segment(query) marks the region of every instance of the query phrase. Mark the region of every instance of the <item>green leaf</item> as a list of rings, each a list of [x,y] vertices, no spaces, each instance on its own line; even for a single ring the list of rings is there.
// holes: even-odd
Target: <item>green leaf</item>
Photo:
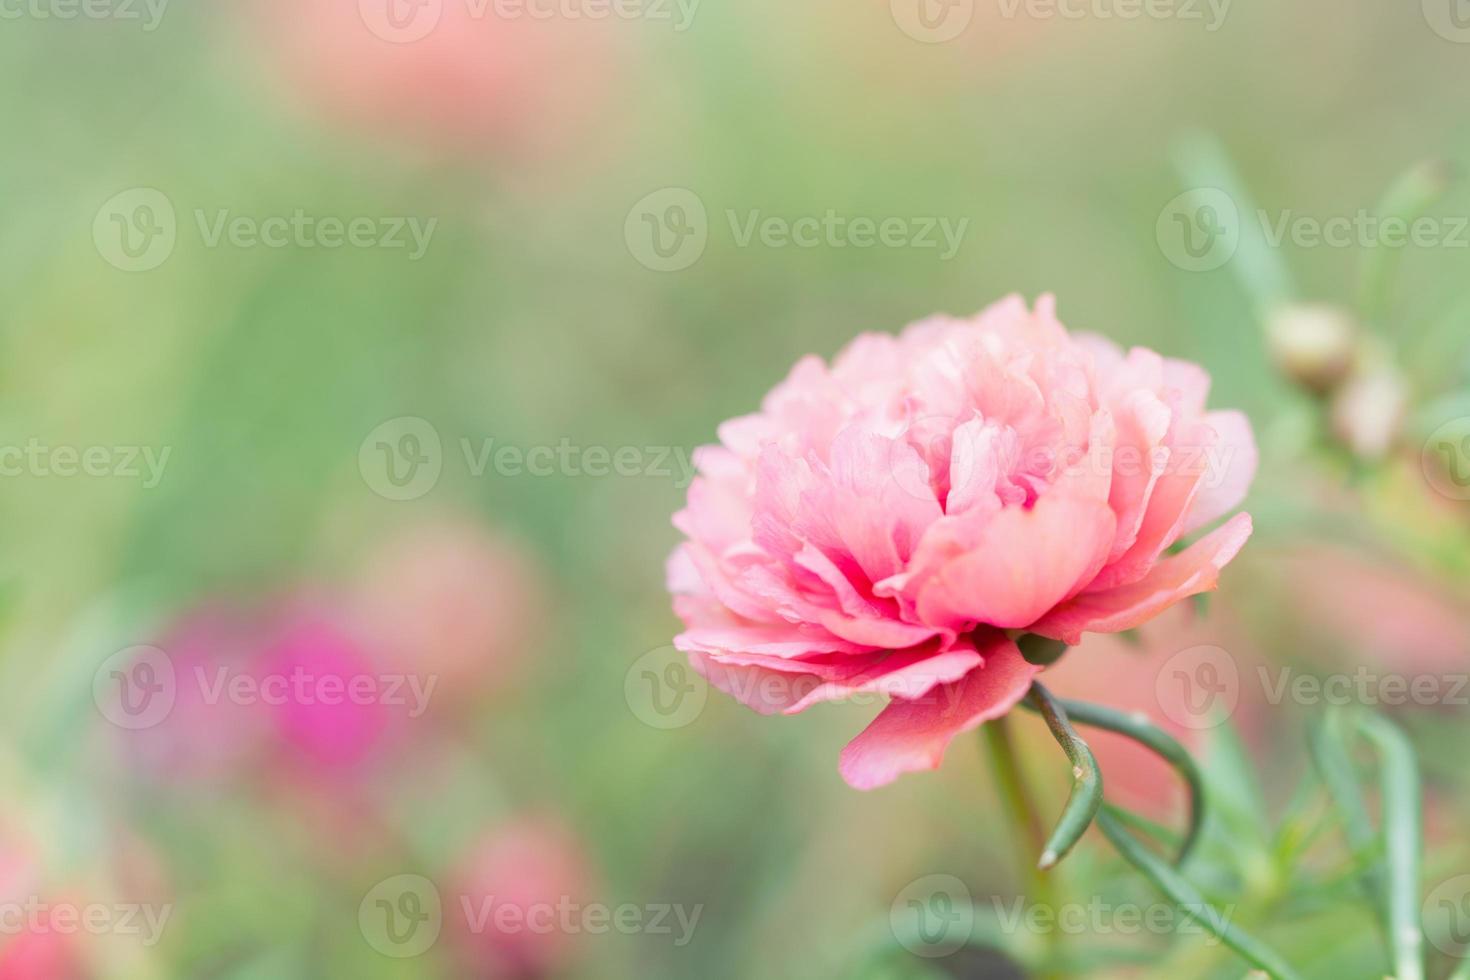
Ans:
[[[1233,924],[1167,862],[1149,851],[1128,832],[1114,807],[1108,805],[1097,817],[1098,826],[1121,855],[1173,902],[1191,919],[1197,921],[1208,931],[1232,949],[1253,966],[1264,971],[1275,980],[1299,980],[1299,975],[1274,951]]]
[[[1103,792],[1102,777],[1090,748],[1071,725],[1065,708],[1042,684],[1034,681],[1027,697],[1030,706],[1042,716],[1057,742],[1061,745],[1072,764],[1073,785],[1066,805],[1053,833],[1047,843],[1039,863],[1041,870],[1048,870],[1066,856],[1091,824],[1102,802]]]
[[[1347,733],[1342,730],[1340,713],[1331,711],[1309,730],[1309,748],[1315,765],[1335,805],[1355,861],[1363,861],[1378,847],[1378,839],[1362,798],[1347,746]],[[1381,896],[1385,889],[1379,861],[1366,861],[1361,877],[1363,888],[1376,910],[1387,908]],[[1386,932],[1391,928],[1385,917],[1382,922]]]
[[[1373,744],[1378,753],[1384,839],[1386,844],[1387,883],[1385,916],[1388,924],[1396,980],[1423,980],[1425,975],[1423,932],[1420,923],[1421,900],[1419,894],[1423,855],[1420,780],[1415,752],[1402,731],[1381,717],[1369,714],[1359,718],[1358,728]]]
[[[1454,182],[1455,174],[1447,160],[1432,159],[1419,163],[1396,179],[1377,206],[1377,216],[1380,223],[1392,218],[1409,225],[1424,214],[1445,195]],[[1381,241],[1377,247],[1364,248],[1360,271],[1360,311],[1366,323],[1382,328],[1385,322],[1392,289],[1392,282],[1401,260],[1403,249],[1385,247]]]
[[[1257,217],[1258,209],[1220,141],[1211,133],[1195,132],[1186,135],[1177,142],[1174,151],[1176,167],[1186,185],[1192,188],[1216,188],[1224,192],[1236,206],[1240,233],[1238,247],[1228,264],[1243,289],[1252,301],[1262,322],[1277,308],[1293,300],[1297,292],[1285,263],[1278,249],[1272,248]]]

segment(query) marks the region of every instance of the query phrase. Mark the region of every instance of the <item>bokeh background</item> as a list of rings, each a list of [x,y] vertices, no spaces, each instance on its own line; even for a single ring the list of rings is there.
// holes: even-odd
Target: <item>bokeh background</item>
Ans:
[[[0,4],[0,468],[0,978],[1015,976],[1017,968],[974,944],[942,957],[897,924],[941,890],[989,909],[1022,893],[1027,856],[1001,820],[979,742],[960,739],[941,770],[865,795],[841,783],[835,758],[878,706],[851,704],[770,720],[703,690],[667,646],[676,629],[662,581],[691,453],[725,418],[750,411],[798,357],[941,310],[965,315],[1006,294],[1055,292],[1067,324],[1202,362],[1215,377],[1213,403],[1247,410],[1262,444],[1254,540],[1206,607],[1180,611],[1129,639],[1088,641],[1056,670],[1058,690],[1147,712],[1208,754],[1218,807],[1195,878],[1318,976],[1383,976],[1371,910],[1332,876],[1345,860],[1311,787],[1303,730],[1324,699],[1270,693],[1281,673],[1332,678],[1406,678],[1429,678],[1429,696],[1378,706],[1413,735],[1427,779],[1425,905],[1447,917],[1429,947],[1452,958],[1470,936],[1466,672],[1470,670],[1470,191],[1454,167],[1469,156],[1470,12],[1462,2],[1064,2],[443,0],[17,0]],[[1245,967],[1197,935],[1127,931],[1106,915],[1068,943],[1105,948],[1077,976],[1241,977]],[[1057,874],[1080,903],[1158,902],[1092,839]],[[1180,818],[1171,773],[1099,738],[1119,798],[1166,823]],[[1042,727],[1017,720],[1035,791],[1054,810],[1068,779]],[[1421,239],[1397,246],[1356,220],[1346,240],[1313,240],[1314,223],[1365,215],[1425,216]],[[1181,704],[1171,678],[1204,658],[1224,715]],[[571,908],[548,929],[465,915],[464,910]],[[996,941],[1020,959],[1042,938],[1013,926]]]

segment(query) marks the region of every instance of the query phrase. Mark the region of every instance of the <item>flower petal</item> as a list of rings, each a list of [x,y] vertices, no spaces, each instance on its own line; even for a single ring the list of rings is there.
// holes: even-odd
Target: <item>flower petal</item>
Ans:
[[[1220,570],[1233,559],[1251,535],[1252,522],[1249,514],[1242,513],[1184,551],[1161,561],[1143,579],[1124,586],[1097,592],[1084,592],[1029,627],[1032,632],[1072,644],[1078,643],[1083,632],[1119,632],[1137,627],[1180,600],[1216,588]]]
[[[1049,494],[1042,497],[1032,509],[1006,508],[994,514],[979,530],[976,540],[924,582],[918,597],[919,617],[926,623],[941,624],[960,630],[973,623],[985,623],[1002,628],[1024,628],[1058,603],[1072,596],[1097,574],[1112,541],[1116,520],[1110,508],[1099,500]]]
[[[1026,693],[1039,668],[1026,662],[1012,641],[999,636],[983,649],[984,663],[953,683],[939,685],[917,700],[894,699],[842,752],[839,770],[845,780],[855,788],[865,790],[885,785],[906,772],[938,768],[948,745],[955,736],[1009,711]]]

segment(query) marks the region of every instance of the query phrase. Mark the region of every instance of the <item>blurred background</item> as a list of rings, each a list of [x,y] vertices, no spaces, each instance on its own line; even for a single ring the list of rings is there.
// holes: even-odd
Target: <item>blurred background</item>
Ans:
[[[1073,651],[1053,675],[1059,691],[1146,712],[1208,755],[1218,811],[1192,877],[1318,976],[1383,976],[1371,910],[1332,877],[1345,858],[1309,788],[1304,725],[1332,699],[1385,711],[1412,734],[1425,772],[1429,946],[1452,963],[1470,939],[1470,778],[1461,759],[1470,701],[1470,187],[1456,173],[1469,154],[1470,12],[1461,0],[1401,4],[1167,0],[751,0],[0,0],[0,187],[0,978],[793,977],[1018,977],[1038,931],[1007,920],[1029,859],[1001,821],[978,740],[958,740],[942,769],[863,795],[837,777],[838,750],[878,709],[855,703],[769,720],[707,691],[676,655],[663,573],[695,448],[726,418],[750,411],[797,358],[940,311],[966,315],[1008,293],[1056,292],[1065,323],[1203,363],[1215,378],[1212,404],[1246,409],[1262,445],[1254,540],[1208,605]],[[1241,977],[1243,965],[1185,928],[1124,928],[1117,909],[1160,901],[1094,841],[1059,869],[1063,893],[1105,909],[1066,939],[1084,976]],[[1112,795],[1173,826],[1182,800],[1169,770],[1098,738]],[[1018,719],[1032,784],[1054,812],[1069,780],[1042,726]],[[966,904],[1001,915],[998,936],[948,911]],[[935,911],[942,931],[904,929],[913,909]],[[1207,678],[1202,705],[1175,678]]]

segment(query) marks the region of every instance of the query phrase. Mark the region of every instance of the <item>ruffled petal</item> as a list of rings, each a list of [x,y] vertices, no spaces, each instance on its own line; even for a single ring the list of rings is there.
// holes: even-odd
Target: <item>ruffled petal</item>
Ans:
[[[895,699],[842,751],[839,769],[844,779],[854,788],[866,790],[885,785],[906,772],[938,768],[949,743],[957,735],[1006,713],[1024,696],[1040,668],[1026,662],[1014,644],[1003,636],[991,640],[982,651],[984,662],[957,681],[936,686],[923,697],[909,700]]]
[[[1076,645],[1084,632],[1112,633],[1136,628],[1182,599],[1216,588],[1221,569],[1233,559],[1251,535],[1253,525],[1249,514],[1242,513],[1184,551],[1161,561],[1144,578],[1125,586],[1097,592],[1085,592],[1030,626],[1029,631]]]

